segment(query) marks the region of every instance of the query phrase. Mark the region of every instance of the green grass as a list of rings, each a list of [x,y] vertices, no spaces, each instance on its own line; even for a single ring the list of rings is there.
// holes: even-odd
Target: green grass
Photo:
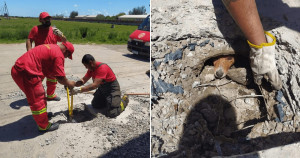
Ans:
[[[70,42],[75,43],[79,43],[84,44],[88,43],[105,44],[126,44],[129,36],[133,31],[137,29],[137,26],[119,25],[115,25],[115,28],[111,28],[111,24],[81,22],[52,20],[51,23],[61,30]],[[1,18],[0,23],[0,43],[25,43],[29,33],[33,26],[40,24],[37,18],[19,18],[9,19]]]

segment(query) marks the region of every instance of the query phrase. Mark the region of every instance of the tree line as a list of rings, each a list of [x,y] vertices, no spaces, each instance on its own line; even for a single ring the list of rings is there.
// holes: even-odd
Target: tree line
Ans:
[[[129,11],[128,14],[129,15],[147,15],[145,6],[140,6],[142,7],[136,7]],[[118,14],[113,16],[106,16],[102,14],[97,14],[96,19],[103,20],[117,20],[119,16],[126,15],[126,13],[122,12]],[[76,18],[74,17],[78,16],[78,11],[72,11],[70,14],[69,18]],[[52,16],[58,18],[62,18],[65,16],[62,14],[57,14],[56,16]]]

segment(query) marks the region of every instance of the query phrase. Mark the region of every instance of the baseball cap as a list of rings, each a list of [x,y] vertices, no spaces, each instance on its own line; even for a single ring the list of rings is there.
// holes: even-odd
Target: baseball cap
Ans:
[[[48,17],[52,18],[51,17],[47,12],[43,12],[41,13],[40,14],[39,19],[43,19],[47,17]]]
[[[72,55],[74,51],[74,48],[72,43],[68,42],[62,42],[62,43],[67,49],[71,54],[68,58],[70,58],[72,61]]]

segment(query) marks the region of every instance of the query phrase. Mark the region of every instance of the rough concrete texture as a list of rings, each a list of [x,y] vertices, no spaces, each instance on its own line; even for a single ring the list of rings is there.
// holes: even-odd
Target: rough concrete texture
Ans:
[[[0,157],[37,157],[41,158],[64,157],[72,157],[76,158],[83,157],[148,157],[150,154],[150,130],[149,109],[150,101],[149,96],[130,96],[128,105],[123,113],[117,117],[112,119],[105,117],[102,113],[98,113],[96,118],[85,109],[84,104],[90,105],[93,95],[91,94],[79,94],[74,97],[74,117],[75,123],[67,122],[68,111],[67,96],[66,91],[62,85],[57,84],[56,92],[62,99],[58,102],[48,102],[47,111],[54,113],[54,117],[51,118],[50,122],[59,122],[60,126],[58,130],[41,134],[37,131],[37,127],[32,117],[31,112],[24,95],[13,81],[10,75],[11,66],[14,64],[15,60],[25,52],[25,44],[0,44],[1,59],[7,59],[0,63],[0,76],[1,82],[0,87],[0,105],[1,109],[0,116]],[[73,60],[65,59],[65,69],[67,78],[74,80],[84,76],[87,71],[81,62],[82,56],[87,53],[91,54],[98,60],[107,63],[114,71],[119,81],[122,93],[145,93],[149,92],[149,76],[145,74],[149,67],[149,59],[139,58],[127,52],[126,45],[76,45],[73,56]],[[88,83],[92,83],[91,79]]]
[[[273,0],[257,1],[258,10],[265,30],[269,31],[277,38],[276,49],[276,61],[280,76],[283,82],[283,87],[281,91],[272,91],[266,82],[261,88],[254,84],[250,67],[249,54],[249,48],[242,33],[226,10],[221,1],[204,1],[192,0],[168,1],[151,0],[151,13],[152,69],[151,73],[152,77],[151,132],[151,157],[199,157],[230,156],[251,153],[245,157],[272,157],[285,153],[289,153],[288,157],[297,157],[300,138],[300,126],[299,122],[300,112],[300,101],[299,92],[300,76],[299,65],[300,57],[299,53],[300,49],[300,2],[289,0]],[[229,71],[227,77],[222,79],[215,79],[213,72],[213,66],[212,62],[216,57],[229,54],[234,55],[236,62]],[[183,93],[172,91],[158,91],[161,87],[160,81],[173,87],[182,87]]]

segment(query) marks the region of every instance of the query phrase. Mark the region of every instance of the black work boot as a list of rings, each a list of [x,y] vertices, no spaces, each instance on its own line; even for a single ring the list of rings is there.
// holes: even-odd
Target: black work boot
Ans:
[[[54,115],[52,112],[47,112],[48,119],[51,119]]]
[[[60,101],[61,99],[61,98],[57,96],[53,98],[47,98],[47,101]]]
[[[39,130],[39,132],[43,133],[56,130],[59,128],[59,123],[52,123],[50,127],[51,128],[49,128],[45,130]]]

